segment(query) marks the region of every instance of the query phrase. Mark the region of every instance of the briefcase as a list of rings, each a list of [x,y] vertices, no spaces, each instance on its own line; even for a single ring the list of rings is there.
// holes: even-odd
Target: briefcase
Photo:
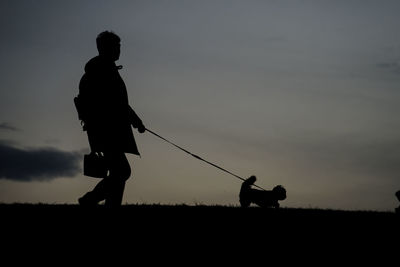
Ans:
[[[85,176],[88,176],[98,178],[103,178],[107,177],[108,172],[108,168],[107,163],[103,154],[94,152],[92,152],[89,154],[84,155],[84,167],[83,171]]]

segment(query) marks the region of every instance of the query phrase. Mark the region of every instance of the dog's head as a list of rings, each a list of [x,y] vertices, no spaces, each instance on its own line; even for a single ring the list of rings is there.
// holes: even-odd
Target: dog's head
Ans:
[[[278,200],[282,200],[286,199],[287,195],[286,196],[286,191],[284,187],[280,185],[278,185],[274,187],[272,191]]]
[[[253,175],[246,179],[246,181],[250,184],[254,184],[255,183],[257,179],[255,178],[257,177]]]

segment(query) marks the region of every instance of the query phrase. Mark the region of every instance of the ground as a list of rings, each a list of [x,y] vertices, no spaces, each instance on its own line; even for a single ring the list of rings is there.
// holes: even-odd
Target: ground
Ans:
[[[307,257],[308,253],[325,257],[331,261],[350,256],[359,260],[368,257],[376,257],[388,260],[398,248],[400,216],[389,212],[328,210],[316,209],[293,209],[289,208],[271,209],[264,209],[256,207],[246,208],[221,206],[153,205],[124,205],[118,209],[108,209],[102,205],[93,209],[83,208],[77,205],[15,204],[9,205],[3,203],[0,207],[3,235],[2,242],[12,247],[38,249],[48,252],[54,249],[60,253],[66,247],[78,253],[96,250],[96,254],[89,254],[96,258],[109,255],[114,249],[125,256],[139,257],[149,252],[155,257],[146,257],[146,260],[160,260],[161,254],[167,261],[189,255],[194,256],[198,261],[221,258],[233,260],[248,254],[251,259],[275,257],[282,253],[287,253],[288,259],[293,260],[292,256],[298,254]],[[309,260],[316,259],[310,256]]]

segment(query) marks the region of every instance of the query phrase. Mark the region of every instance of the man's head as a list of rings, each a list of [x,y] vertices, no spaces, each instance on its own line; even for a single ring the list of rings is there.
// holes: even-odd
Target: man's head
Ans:
[[[114,61],[118,61],[120,54],[120,42],[121,40],[119,36],[112,32],[108,31],[104,31],[99,34],[96,39],[97,48],[99,52],[99,55],[107,57]]]

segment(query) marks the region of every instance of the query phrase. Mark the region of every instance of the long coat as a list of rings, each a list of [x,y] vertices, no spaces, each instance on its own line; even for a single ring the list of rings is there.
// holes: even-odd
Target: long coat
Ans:
[[[131,126],[136,128],[142,124],[141,120],[130,106],[128,100],[127,90],[124,82],[119,74],[118,69],[114,62],[100,56],[96,56],[89,61],[85,67],[85,72],[80,81],[79,88],[79,94],[85,108],[86,117],[85,122],[90,146],[92,151],[99,152],[115,151],[135,154],[140,155],[134,138]]]

